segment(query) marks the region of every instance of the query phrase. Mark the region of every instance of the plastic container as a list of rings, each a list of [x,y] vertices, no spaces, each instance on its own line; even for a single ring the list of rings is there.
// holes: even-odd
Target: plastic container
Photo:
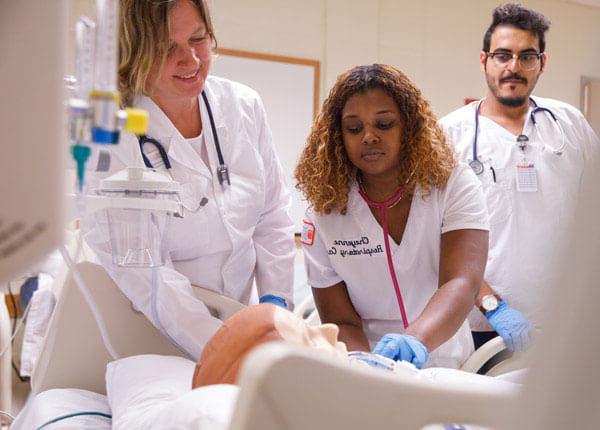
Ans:
[[[110,203],[105,211],[108,222],[108,229],[113,263],[123,267],[158,267],[164,264],[167,252],[165,239],[168,234],[169,220],[172,215],[182,215],[179,194],[180,186],[162,173],[143,168],[128,168],[102,181],[99,194],[104,197],[109,198]]]

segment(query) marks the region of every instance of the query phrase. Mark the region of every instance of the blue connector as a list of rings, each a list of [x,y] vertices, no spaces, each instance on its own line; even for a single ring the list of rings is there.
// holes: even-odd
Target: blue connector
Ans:
[[[77,164],[77,173],[78,185],[79,191],[82,191],[84,180],[85,169],[85,165],[91,153],[91,150],[89,146],[79,145],[74,145],[71,147],[71,151],[73,158]]]
[[[119,140],[119,131],[113,131],[101,129],[102,128],[93,127],[91,131],[92,135],[92,142],[98,144],[118,144]]]

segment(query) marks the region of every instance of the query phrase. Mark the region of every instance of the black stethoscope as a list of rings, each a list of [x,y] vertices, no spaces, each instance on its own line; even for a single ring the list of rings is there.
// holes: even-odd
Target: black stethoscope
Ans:
[[[216,170],[218,179],[221,186],[225,181],[229,185],[231,185],[228,168],[224,161],[217,133],[211,108],[205,92],[203,90],[201,94],[206,106],[210,122],[212,133],[219,162],[219,165]],[[163,145],[155,139],[145,135],[143,135],[138,138],[140,149],[145,166],[149,168],[154,168],[152,164],[144,152],[143,149],[144,144],[148,143],[154,145],[158,151],[166,169],[171,169],[171,164],[167,153]]]
[[[538,106],[536,102],[532,98],[528,98],[533,105],[533,108],[530,114],[531,121],[537,132],[537,121],[535,115],[540,112],[545,112],[551,117],[561,133],[561,144],[558,148],[553,149],[553,153],[559,156],[563,153],[565,146],[565,135],[562,127],[554,113],[548,108]],[[484,99],[481,99],[477,104],[475,115],[475,128],[472,146],[473,158],[468,164],[476,175],[481,175],[485,169],[483,163],[479,158],[477,148],[479,121],[479,115],[481,104]],[[517,137],[517,144],[522,151],[526,148],[529,138],[525,135],[521,135]]]

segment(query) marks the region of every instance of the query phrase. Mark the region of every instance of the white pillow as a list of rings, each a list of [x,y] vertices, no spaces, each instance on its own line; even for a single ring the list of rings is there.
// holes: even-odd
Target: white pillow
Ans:
[[[193,428],[197,429],[224,430],[228,427],[239,389],[233,385],[213,385],[192,390],[191,386],[195,363],[179,357],[154,355],[141,355],[126,358],[109,363],[107,367],[106,379],[108,400],[113,413],[113,429],[184,429]]]
[[[21,376],[31,376],[43,344],[44,339],[56,302],[55,296],[52,287],[54,280],[49,274],[40,273],[38,276],[38,289],[32,293],[30,307],[24,331],[21,350],[20,371]]]

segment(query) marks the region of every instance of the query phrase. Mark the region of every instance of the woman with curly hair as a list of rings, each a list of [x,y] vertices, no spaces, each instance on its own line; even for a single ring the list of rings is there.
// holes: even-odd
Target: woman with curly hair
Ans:
[[[396,360],[410,361],[418,367],[426,365],[458,368],[473,351],[473,344],[466,318],[481,284],[487,255],[488,233],[487,213],[480,184],[468,166],[457,163],[429,105],[420,92],[404,74],[389,66],[375,65],[356,67],[339,76],[314,123],[313,127],[296,169],[297,188],[303,192],[310,205],[304,224],[302,239],[309,283],[322,321],[340,326],[340,339],[348,344],[348,350],[370,350],[370,345],[375,345],[374,352]]]

